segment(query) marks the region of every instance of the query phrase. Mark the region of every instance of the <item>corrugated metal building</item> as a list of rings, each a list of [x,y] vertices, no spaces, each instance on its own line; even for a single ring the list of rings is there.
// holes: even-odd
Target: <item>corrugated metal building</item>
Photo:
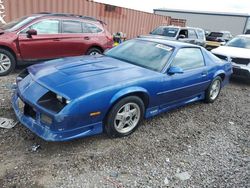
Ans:
[[[170,26],[171,22],[171,18],[166,16],[162,16],[140,11],[119,7],[106,4],[98,3],[92,1],[86,0],[0,0],[0,23],[8,22],[17,18],[34,13],[43,12],[48,12],[71,13],[81,15],[92,16],[97,18],[107,23],[108,30],[112,33],[120,31],[127,34],[127,38],[131,38],[141,34],[146,34],[159,25],[165,24]],[[179,20],[177,23],[174,18],[172,23],[179,25],[185,25],[185,20]]]
[[[158,15],[168,16],[173,17],[179,19],[186,19],[186,24],[187,26],[198,27],[202,28],[206,30],[215,31],[229,31],[234,35],[245,33],[246,29],[250,29],[250,15],[248,14],[232,13],[222,13],[212,12],[190,11],[183,10],[165,9],[154,9],[154,13]]]

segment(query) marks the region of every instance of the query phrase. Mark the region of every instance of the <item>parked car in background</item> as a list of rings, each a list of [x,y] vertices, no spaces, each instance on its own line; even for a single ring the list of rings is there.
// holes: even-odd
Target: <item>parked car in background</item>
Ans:
[[[212,31],[206,29],[204,30],[205,32],[205,37],[207,37],[211,32]]]
[[[212,50],[212,53],[218,57],[224,60],[229,60],[232,62],[233,70],[233,75],[246,78],[250,80],[250,35],[239,35],[228,42],[225,46],[221,46],[217,48]]]
[[[225,45],[225,43],[229,41],[233,37],[229,31],[221,31],[219,32],[212,32],[207,36],[206,37],[206,48],[207,50],[211,50],[220,46]]]
[[[205,47],[206,41],[205,37],[205,33],[203,29],[199,28],[187,27],[169,26],[160,26],[156,28],[151,32],[150,31],[150,35],[144,35],[140,37],[147,37],[152,38],[152,37],[161,39],[176,40],[189,43],[194,44]]]
[[[202,100],[211,103],[215,101],[219,95],[221,88],[226,85],[232,72],[231,63],[221,60],[200,46],[160,39],[140,38],[126,41],[108,51],[103,55],[62,58],[44,63],[31,66],[17,77],[17,88],[13,96],[12,103],[15,112],[20,122],[43,139],[51,141],[64,141],[81,137],[84,137],[105,132],[111,137],[119,137],[126,136],[135,131],[142,119],[152,117],[158,114],[169,110],[195,101]]]
[[[90,55],[104,52],[104,50],[113,47],[113,42],[112,35],[107,30],[103,22],[92,17],[81,16],[68,14],[48,13],[39,13],[24,17],[6,24],[0,28],[0,55],[1,59],[0,64],[0,76],[7,75],[15,68],[16,64],[21,64],[25,62],[32,62],[40,60],[59,58],[69,56],[76,56],[85,54]]]
[[[250,29],[247,29],[244,34],[250,34]]]

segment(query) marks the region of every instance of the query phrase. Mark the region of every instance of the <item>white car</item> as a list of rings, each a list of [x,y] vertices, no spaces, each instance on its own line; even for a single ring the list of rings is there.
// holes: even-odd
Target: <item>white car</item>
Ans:
[[[227,60],[232,62],[233,70],[233,75],[250,79],[250,35],[238,35],[227,43],[226,44],[225,46],[221,46],[212,50],[212,53],[221,59]]]

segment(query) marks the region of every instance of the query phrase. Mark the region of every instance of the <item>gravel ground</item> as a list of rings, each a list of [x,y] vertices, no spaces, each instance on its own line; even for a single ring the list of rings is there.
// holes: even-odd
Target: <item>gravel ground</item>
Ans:
[[[144,121],[137,131],[129,137],[116,139],[110,139],[103,135],[61,143],[53,143],[43,141],[20,124],[11,129],[0,129],[0,187],[121,187],[238,187],[250,187],[250,85],[245,83],[241,80],[232,80],[229,86],[223,89],[218,100],[212,104],[206,104],[198,102],[161,115],[149,120]],[[15,81],[16,72],[11,75],[0,78],[0,117],[15,118],[10,105],[11,84]],[[37,144],[41,145],[36,152],[31,150],[32,146]]]

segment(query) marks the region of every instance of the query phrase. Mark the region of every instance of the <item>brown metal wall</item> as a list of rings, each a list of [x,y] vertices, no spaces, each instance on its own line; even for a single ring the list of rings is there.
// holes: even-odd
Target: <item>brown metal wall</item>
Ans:
[[[186,20],[182,19],[177,19],[171,18],[170,23],[171,25],[180,26],[184,27],[186,24]]]
[[[4,18],[6,22],[27,15],[34,13],[43,12],[51,12],[70,13],[95,17],[102,20],[107,23],[108,30],[112,33],[120,31],[127,34],[127,38],[131,38],[141,34],[146,34],[159,25],[164,24],[168,25],[171,24],[171,18],[135,10],[98,3],[92,1],[82,0],[2,0],[4,7],[4,14],[6,15]]]

